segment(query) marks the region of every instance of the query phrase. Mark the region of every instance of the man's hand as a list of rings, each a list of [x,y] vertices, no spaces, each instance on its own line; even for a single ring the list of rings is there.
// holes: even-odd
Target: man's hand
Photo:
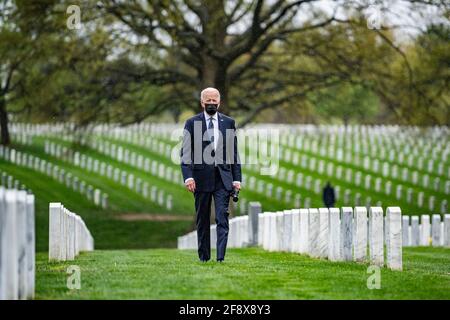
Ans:
[[[236,190],[240,191],[241,187],[241,186],[240,182],[233,182],[233,186]]]
[[[187,179],[187,182],[186,180],[185,185],[188,191],[193,192],[194,192],[196,187],[195,182],[193,178],[189,178],[191,179]]]

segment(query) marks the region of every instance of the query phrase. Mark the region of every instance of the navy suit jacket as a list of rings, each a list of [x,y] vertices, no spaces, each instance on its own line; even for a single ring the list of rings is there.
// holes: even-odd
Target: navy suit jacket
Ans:
[[[212,143],[209,138],[204,112],[201,112],[186,121],[184,129],[183,140],[181,154],[181,168],[184,180],[190,178],[194,178],[196,185],[196,191],[201,192],[210,192],[214,191],[215,185],[215,166],[218,167],[224,185],[227,190],[231,191],[233,181],[241,181],[241,167],[238,152],[235,122],[233,119],[220,113],[218,115],[219,137],[214,137],[217,141],[217,147],[215,151]]]

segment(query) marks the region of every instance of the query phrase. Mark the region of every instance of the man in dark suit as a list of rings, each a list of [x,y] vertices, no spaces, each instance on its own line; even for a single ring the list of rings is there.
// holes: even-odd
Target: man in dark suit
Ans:
[[[197,234],[198,238],[198,253],[200,261],[207,262],[210,258],[210,218],[212,197],[214,197],[215,211],[215,219],[217,226],[217,261],[221,262],[224,260],[229,230],[228,218],[229,214],[228,210],[230,195],[233,189],[240,190],[241,168],[238,153],[235,120],[216,111],[220,105],[220,92],[214,88],[207,88],[201,92],[201,105],[204,111],[188,119],[185,123],[181,156],[181,167],[184,180],[187,189],[194,194],[195,202]]]
[[[327,208],[334,207],[335,201],[335,194],[334,189],[331,185],[328,181],[324,189],[323,190],[323,199],[324,203]]]

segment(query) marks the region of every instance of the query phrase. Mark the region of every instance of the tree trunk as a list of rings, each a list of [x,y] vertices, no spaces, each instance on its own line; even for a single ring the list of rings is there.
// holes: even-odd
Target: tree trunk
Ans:
[[[228,108],[228,91],[227,70],[229,66],[225,58],[221,54],[226,50],[225,41],[227,35],[226,26],[225,0],[212,0],[204,2],[204,9],[208,14],[207,23],[204,27],[203,33],[205,37],[209,42],[209,48],[205,47],[202,52],[203,67],[201,71],[200,77],[202,88],[213,87],[219,90],[221,96],[220,111],[222,113],[226,113]],[[215,52],[209,52],[210,47]]]
[[[228,96],[227,73],[227,68],[225,64],[209,56],[205,56],[204,59],[205,62],[203,67],[203,71],[201,76],[202,90],[207,87],[213,87],[219,90],[221,98],[220,109],[220,113],[225,113],[228,108]]]
[[[0,99],[0,130],[1,132],[0,137],[0,141],[2,145],[9,145],[10,143],[10,136],[8,126],[8,115],[6,109],[6,103],[4,99]]]
[[[220,107],[221,113],[226,113],[229,107],[228,94],[228,88],[227,75],[225,67],[220,66],[218,73],[216,74],[215,85],[216,87],[219,91],[221,95],[221,102]]]

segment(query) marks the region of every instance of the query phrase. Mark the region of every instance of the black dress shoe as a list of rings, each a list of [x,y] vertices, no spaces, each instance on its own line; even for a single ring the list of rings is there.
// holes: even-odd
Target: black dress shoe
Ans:
[[[200,260],[200,262],[206,263],[208,260]]]

